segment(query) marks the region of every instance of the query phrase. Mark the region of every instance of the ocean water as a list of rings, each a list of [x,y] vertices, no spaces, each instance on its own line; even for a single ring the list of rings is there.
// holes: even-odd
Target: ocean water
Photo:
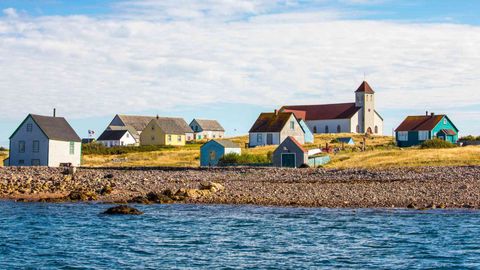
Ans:
[[[353,269],[423,269],[427,268],[460,269],[480,269],[480,211],[440,210],[422,211],[375,209],[324,209],[213,205],[137,205],[145,214],[141,216],[109,216],[98,214],[112,205],[100,204],[56,204],[0,202],[0,269],[246,269],[328,269],[332,268]]]

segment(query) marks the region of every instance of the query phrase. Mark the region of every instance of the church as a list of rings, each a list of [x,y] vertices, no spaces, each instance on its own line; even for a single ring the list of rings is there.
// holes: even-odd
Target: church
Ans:
[[[375,109],[375,93],[367,82],[364,80],[355,92],[355,102],[349,103],[310,105],[292,105],[284,106],[279,110],[282,112],[293,112],[297,118],[305,121],[310,130],[314,133],[354,133],[383,134],[383,119]]]

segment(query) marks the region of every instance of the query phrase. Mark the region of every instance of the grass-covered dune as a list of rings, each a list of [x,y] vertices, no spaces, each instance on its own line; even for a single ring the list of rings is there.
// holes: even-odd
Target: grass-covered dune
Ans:
[[[459,147],[440,149],[423,149],[419,147],[407,148],[399,148],[394,145],[392,136],[372,136],[366,139],[366,151],[360,151],[363,135],[341,134],[321,134],[315,136],[315,143],[304,146],[309,149],[323,147],[327,144],[334,147],[343,147],[335,139],[339,137],[353,137],[356,143],[355,147],[347,146],[337,154],[331,154],[332,162],[325,167],[330,168],[371,168],[417,166],[443,166],[480,165],[480,146]],[[92,167],[115,166],[199,166],[200,144],[190,144],[183,147],[160,147],[149,151],[132,149],[121,154],[97,154],[84,152],[82,165]],[[242,153],[266,156],[274,150],[276,146],[271,146],[251,148],[245,148],[249,136],[241,136],[230,139],[242,145]]]

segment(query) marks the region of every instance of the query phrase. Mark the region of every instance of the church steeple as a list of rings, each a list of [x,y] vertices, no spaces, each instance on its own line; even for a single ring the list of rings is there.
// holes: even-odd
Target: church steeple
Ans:
[[[367,94],[373,94],[375,93],[368,83],[365,81],[362,82],[362,83],[355,92],[357,93],[359,92],[363,92]]]
[[[375,115],[375,102],[374,95],[375,93],[368,83],[364,80],[355,92],[356,99],[355,102],[356,107],[362,108],[359,112],[359,118],[357,132],[360,133],[373,133],[373,130],[376,130],[374,125],[375,119],[374,121]]]

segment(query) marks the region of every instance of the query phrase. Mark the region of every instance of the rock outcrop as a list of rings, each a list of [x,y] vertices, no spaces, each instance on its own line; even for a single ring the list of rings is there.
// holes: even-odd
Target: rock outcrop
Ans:
[[[144,214],[143,212],[135,208],[131,207],[127,205],[120,205],[118,206],[112,207],[107,209],[103,214],[116,215],[140,215]]]

